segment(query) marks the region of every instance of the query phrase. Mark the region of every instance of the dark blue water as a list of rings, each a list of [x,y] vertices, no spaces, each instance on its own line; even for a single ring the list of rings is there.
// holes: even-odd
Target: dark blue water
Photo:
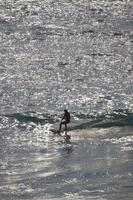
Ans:
[[[48,200],[52,199],[59,200],[71,200],[75,199],[84,200],[92,199],[99,200],[132,200],[133,194],[133,176],[132,172],[133,164],[133,87],[132,83],[133,77],[132,59],[133,47],[133,4],[131,0],[116,1],[84,0],[68,0],[48,1],[42,0],[38,1],[26,0],[5,0],[0,2],[0,199],[3,200]],[[60,120],[64,108],[66,108],[71,112],[72,120],[78,124],[67,134],[71,135],[71,140],[68,145],[63,138],[52,134],[49,129],[54,123]]]

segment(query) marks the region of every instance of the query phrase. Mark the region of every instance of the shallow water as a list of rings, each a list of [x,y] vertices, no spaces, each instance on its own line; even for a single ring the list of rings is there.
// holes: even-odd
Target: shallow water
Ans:
[[[1,143],[1,159],[0,174],[1,178],[0,185],[1,200],[16,199],[59,199],[104,199],[102,200],[111,199],[119,199],[128,200],[132,199],[133,192],[132,191],[133,184],[132,180],[133,176],[132,171],[132,165],[133,137],[123,137],[120,139],[99,139],[97,134],[97,138],[84,138],[84,133],[80,132],[80,139],[73,133],[70,144],[66,144],[60,136],[54,136],[48,132],[46,127],[37,126],[33,131],[25,133],[18,133],[17,131],[7,136],[9,137],[3,137],[3,141]]]

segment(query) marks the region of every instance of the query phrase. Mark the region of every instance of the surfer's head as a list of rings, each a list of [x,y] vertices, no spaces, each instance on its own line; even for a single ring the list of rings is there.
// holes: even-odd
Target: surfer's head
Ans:
[[[64,109],[65,114],[67,111],[68,113],[67,109]]]

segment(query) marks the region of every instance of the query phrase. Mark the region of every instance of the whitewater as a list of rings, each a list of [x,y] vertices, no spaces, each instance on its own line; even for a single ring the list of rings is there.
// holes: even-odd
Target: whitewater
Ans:
[[[133,4],[132,0],[59,0],[55,1],[51,0],[0,0],[0,200],[7,200],[83,200],[132,200],[133,196],[133,88],[133,68],[132,64],[133,54]],[[63,113],[64,109],[68,109],[71,115],[71,122],[68,126],[68,133],[71,137],[70,143],[65,142],[64,138],[53,134],[50,130],[51,127],[58,126]]]

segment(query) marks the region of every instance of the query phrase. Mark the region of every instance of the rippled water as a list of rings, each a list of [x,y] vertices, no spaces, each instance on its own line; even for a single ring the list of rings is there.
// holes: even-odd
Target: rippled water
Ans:
[[[0,41],[1,63],[0,69],[1,73],[0,83],[1,105],[1,113],[20,112],[29,110],[44,111],[62,110],[65,106],[73,111],[88,112],[92,111],[101,112],[121,108],[132,108],[132,44],[133,40],[132,19],[132,1],[81,1],[69,1],[63,0],[55,1],[19,1],[7,1],[0,2],[0,33],[1,37]]]
[[[133,76],[132,58],[133,48],[133,4],[132,0],[114,1],[106,0],[59,0],[55,1],[51,0],[0,0],[0,200],[49,200],[53,199],[64,200],[74,200],[72,199],[85,200],[91,199],[100,200],[132,200],[133,194],[133,176],[132,172],[133,162],[133,88],[132,84]],[[49,130],[50,126],[58,121],[64,108],[68,108],[72,116],[72,120],[76,120],[77,126],[70,131],[71,141],[69,144],[64,141],[63,137],[53,135]]]

